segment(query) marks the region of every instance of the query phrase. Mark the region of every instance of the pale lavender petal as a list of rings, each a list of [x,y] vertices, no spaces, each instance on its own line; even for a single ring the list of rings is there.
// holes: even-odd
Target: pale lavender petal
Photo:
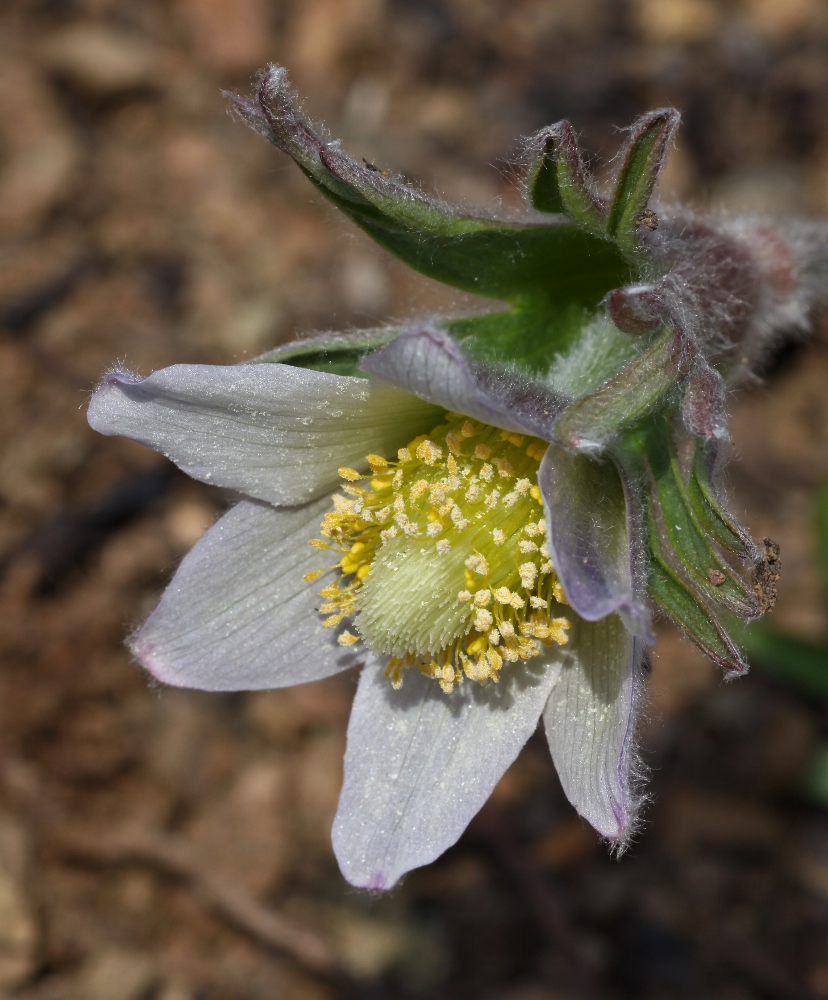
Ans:
[[[446,331],[433,326],[424,326],[406,331],[393,341],[362,360],[360,368],[374,377],[443,407],[506,430],[528,433],[549,439],[556,419],[567,401],[548,387],[530,379],[469,361]]]
[[[575,808],[600,834],[623,848],[634,831],[640,797],[635,790],[638,777],[635,732],[643,678],[643,643],[629,634],[617,615],[595,622],[574,621],[567,654],[543,714],[550,750],[565,793]]]
[[[538,472],[538,483],[546,505],[547,539],[555,569],[570,603],[579,616],[589,621],[596,621],[614,613],[619,613],[630,631],[652,643],[650,616],[642,593],[644,580],[643,543],[640,534],[638,500],[618,467],[609,459],[599,460],[570,452],[553,442],[548,448]]]
[[[87,412],[90,425],[103,434],[128,436],[163,453],[192,477],[280,505],[302,503],[330,491],[337,482],[337,469],[343,465],[366,469],[365,455],[371,452],[391,456],[412,437],[430,430],[443,414],[410,394],[367,379],[334,375],[281,364],[260,363],[232,366],[176,365],[141,379],[113,372],[95,392]]]
[[[380,670],[367,667],[362,674],[349,725],[344,784],[333,829],[333,846],[343,874],[355,886],[378,890],[391,888],[406,871],[429,863],[454,844],[533,732],[558,672],[535,659],[527,665],[504,670],[500,684],[482,687],[468,681],[447,697],[436,682],[423,676],[415,667],[407,671],[402,689],[396,692]],[[558,648],[552,655],[557,663],[561,655]]]
[[[330,562],[330,554],[308,546],[329,506],[327,498],[302,507],[282,511],[260,502],[242,501],[222,517],[186,556],[154,611],[130,641],[138,660],[163,683],[212,691],[250,690],[281,687],[326,677],[366,660],[363,645],[344,648],[336,643],[335,629],[322,629],[318,592],[325,582],[306,583],[303,575]]]

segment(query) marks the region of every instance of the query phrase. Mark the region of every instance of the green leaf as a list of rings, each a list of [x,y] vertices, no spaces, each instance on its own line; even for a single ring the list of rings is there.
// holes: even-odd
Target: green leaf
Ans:
[[[554,128],[545,129],[534,138],[535,153],[526,178],[526,194],[529,204],[538,211],[554,214],[563,214],[565,210],[558,183],[556,156],[556,150],[558,135]]]
[[[746,533],[728,513],[717,498],[712,479],[718,445],[714,442],[706,442],[698,441],[695,456],[688,484],[688,495],[698,521],[711,538],[729,550],[744,557],[753,557],[753,552]]]
[[[758,612],[758,603],[754,594],[720,557],[711,544],[690,503],[671,436],[669,420],[658,418],[651,421],[643,433],[645,461],[649,469],[652,489],[647,492],[654,528],[674,551],[682,567],[693,579],[696,586],[713,602],[724,606],[734,613],[743,617],[755,617]],[[714,583],[710,573],[721,582]]]
[[[325,336],[291,342],[255,359],[256,363],[278,363],[333,374],[366,378],[366,374],[357,369],[357,364],[366,353],[388,343],[399,335],[399,329],[387,328],[376,330],[369,330],[350,335]]]
[[[506,310],[445,321],[443,325],[474,360],[498,364],[518,369],[531,375],[545,375],[550,367],[550,359],[565,349],[582,333],[584,324],[584,306],[571,303],[562,305],[556,310],[534,308],[532,303]]]
[[[443,283],[471,293],[514,302],[558,303],[572,301],[593,307],[613,288],[630,280],[632,274],[615,246],[586,232],[560,218],[543,225],[477,218],[438,210],[424,199],[418,202],[376,197],[344,198],[325,179],[311,177],[330,200],[379,244],[420,272]]]
[[[828,648],[820,644],[780,633],[761,623],[754,623],[744,631],[744,642],[748,655],[770,675],[820,698],[828,700]]]
[[[673,622],[679,626],[707,657],[729,673],[744,673],[747,669],[747,664],[721,624],[716,620],[688,585],[681,581],[678,577],[666,564],[658,548],[658,542],[653,548],[654,558],[651,562],[648,582],[649,592],[653,601]]]
[[[666,395],[675,384],[680,372],[673,347],[673,333],[665,328],[651,343],[624,366],[621,371],[598,390],[576,401],[564,411],[556,425],[557,438],[567,446],[583,451],[600,451],[621,430],[637,421],[660,404]]]
[[[633,126],[616,183],[607,221],[607,233],[623,247],[630,250],[636,247],[636,229],[647,206],[659,173],[663,165],[668,147],[679,122],[679,113],[673,109],[668,108],[652,112],[638,119]]]
[[[552,141],[549,150],[554,160],[555,172],[555,185],[562,212],[587,230],[603,238],[606,230],[606,210],[603,202],[595,191],[580,152],[574,130],[568,121],[564,120],[546,130]]]
[[[570,302],[593,308],[609,290],[632,279],[631,267],[615,244],[560,217],[529,223],[460,212],[427,197],[409,185],[347,157],[335,143],[325,142],[299,111],[282,70],[273,70],[262,78],[257,102],[234,98],[236,108],[249,123],[287,153],[330,200],[381,245],[424,274],[462,290],[539,309],[553,310]],[[576,198],[578,164],[566,157],[559,159],[570,201]]]

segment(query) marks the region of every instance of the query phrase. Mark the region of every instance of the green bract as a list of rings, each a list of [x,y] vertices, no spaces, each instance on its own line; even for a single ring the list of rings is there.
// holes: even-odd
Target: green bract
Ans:
[[[454,287],[503,301],[507,308],[467,317],[449,317],[437,325],[441,346],[424,346],[420,331],[391,329],[291,345],[272,353],[270,360],[344,374],[370,373],[418,393],[397,368],[406,348],[393,342],[421,336],[414,351],[445,351],[452,342],[471,385],[510,384],[512,399],[545,391],[553,401],[547,409],[551,450],[538,476],[553,526],[550,544],[561,581],[577,613],[591,621],[617,610],[634,634],[650,637],[648,606],[652,603],[681,626],[706,654],[730,673],[746,669],[733,635],[774,603],[779,553],[770,541],[757,546],[731,516],[719,479],[728,439],[724,387],[748,375],[783,326],[802,326],[819,292],[811,238],[764,223],[700,218],[679,209],[656,212],[649,205],[679,119],[677,111],[664,108],[640,117],[629,130],[612,181],[601,191],[584,162],[572,126],[565,121],[541,130],[526,143],[525,211],[516,217],[457,210],[372,166],[358,163],[303,117],[281,68],[263,72],[254,99],[231,98],[243,119],[292,157],[309,179],[340,209],[377,242],[420,272]]]

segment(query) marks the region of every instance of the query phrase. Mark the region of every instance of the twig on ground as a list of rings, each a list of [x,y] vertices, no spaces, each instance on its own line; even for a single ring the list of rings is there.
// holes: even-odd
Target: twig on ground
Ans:
[[[181,838],[137,828],[105,830],[62,824],[52,829],[52,837],[57,848],[65,856],[81,862],[102,865],[144,864],[189,884],[194,892],[215,914],[264,945],[287,953],[312,972],[341,979],[345,974],[332,951],[322,938],[312,931],[298,927],[273,910],[260,904],[246,889],[199,862],[189,845]]]
[[[195,895],[220,918],[266,947],[284,952],[314,974],[343,981],[349,977],[324,939],[312,931],[295,925],[277,912],[263,905],[243,887],[200,861],[190,845],[182,838],[136,826],[105,829],[101,827],[69,822],[44,796],[39,775],[34,767],[22,761],[7,760],[0,773],[0,784],[7,795],[29,814],[31,825],[50,846],[66,858],[92,865],[115,865],[142,864],[188,884]]]

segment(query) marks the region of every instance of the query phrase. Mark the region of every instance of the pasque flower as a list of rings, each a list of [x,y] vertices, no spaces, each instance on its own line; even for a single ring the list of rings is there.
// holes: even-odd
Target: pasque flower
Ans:
[[[89,405],[89,422],[102,433],[127,435],[164,453],[193,477],[246,494],[185,557],[157,607],[130,641],[136,657],[162,682],[217,691],[278,688],[363,665],[348,732],[344,785],[332,835],[342,872],[354,885],[383,890],[454,843],[541,720],[567,798],[601,835],[622,849],[634,829],[640,799],[635,734],[653,607],[670,617],[730,676],[746,669],[732,630],[774,604],[779,550],[768,540],[757,546],[728,511],[719,477],[728,439],[724,388],[751,374],[784,329],[804,330],[824,279],[822,232],[815,227],[700,218],[678,210],[654,214],[649,200],[678,119],[671,109],[645,115],[631,128],[608,195],[601,194],[584,167],[569,124],[546,128],[527,143],[527,214],[519,219],[459,212],[348,156],[303,118],[280,69],[269,69],[254,100],[233,98],[238,113],[284,151],[329,198],[381,244],[435,279],[509,303],[506,310],[291,344],[251,363],[227,367],[178,365],[141,379],[116,370],[105,378]]]

